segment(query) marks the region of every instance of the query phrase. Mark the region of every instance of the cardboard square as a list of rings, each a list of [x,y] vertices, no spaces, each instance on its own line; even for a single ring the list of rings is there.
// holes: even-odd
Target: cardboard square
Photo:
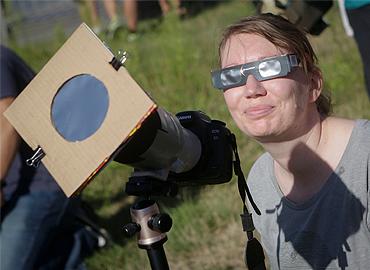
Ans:
[[[114,69],[110,63],[114,56],[111,52],[90,29],[86,24],[81,24],[78,28],[16,99],[4,114],[23,139],[35,150],[39,145],[46,154],[42,161],[68,197],[81,188],[99,172],[109,160],[122,143],[132,134],[141,123],[156,107],[155,103],[130,76],[125,68]],[[101,81],[106,87],[109,97],[109,105],[107,113],[99,129],[91,136],[81,141],[75,142],[68,141],[59,134],[52,123],[51,114],[51,108],[54,96],[65,82],[80,74],[89,74]]]

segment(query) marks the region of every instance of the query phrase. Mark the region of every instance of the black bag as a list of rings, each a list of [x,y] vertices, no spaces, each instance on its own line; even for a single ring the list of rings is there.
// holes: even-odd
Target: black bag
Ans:
[[[325,0],[317,1],[306,0],[302,1],[290,1],[286,7],[284,13],[283,13],[287,19],[305,31],[313,35],[317,35],[321,34],[328,25],[323,19],[324,14],[331,8],[333,4],[333,0]]]
[[[321,34],[328,25],[323,19],[323,17],[330,9],[333,5],[333,0],[274,0],[274,8],[273,8],[262,0],[253,0],[253,3],[257,9],[257,13],[266,12],[270,12],[284,17],[304,31],[312,35],[317,35]]]

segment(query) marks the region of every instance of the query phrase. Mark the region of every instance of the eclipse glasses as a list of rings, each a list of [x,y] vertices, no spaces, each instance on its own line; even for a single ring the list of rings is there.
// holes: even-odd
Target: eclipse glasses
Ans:
[[[258,81],[262,81],[285,76],[295,67],[299,65],[299,61],[298,57],[294,54],[285,54],[285,55],[270,57],[261,60],[243,64],[241,65],[233,66],[211,72],[213,86],[218,89],[225,90],[236,87],[241,86],[245,84],[249,75],[253,75]]]

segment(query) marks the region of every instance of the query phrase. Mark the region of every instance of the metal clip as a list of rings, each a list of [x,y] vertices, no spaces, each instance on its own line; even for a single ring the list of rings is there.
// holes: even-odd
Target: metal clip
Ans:
[[[122,66],[123,66],[126,61],[128,57],[128,55],[126,51],[119,50],[117,56],[114,56],[112,60],[109,62],[118,72],[118,69]]]
[[[29,166],[31,166],[37,168],[39,165],[41,160],[45,155],[45,154],[43,150],[40,146],[38,146],[35,151],[32,157],[26,160],[26,164]]]
[[[126,61],[128,57],[128,55],[127,51],[125,51],[119,50],[118,53],[117,58],[118,56],[120,63],[121,61],[121,63],[123,66]]]

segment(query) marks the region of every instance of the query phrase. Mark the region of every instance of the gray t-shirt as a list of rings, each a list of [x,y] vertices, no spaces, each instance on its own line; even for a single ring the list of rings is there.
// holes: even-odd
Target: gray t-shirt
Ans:
[[[369,211],[370,203],[370,120],[357,120],[348,144],[338,166],[318,193],[303,204],[295,204],[284,197],[278,186],[274,173],[273,160],[270,154],[265,153],[255,162],[248,176],[248,184],[254,199],[262,214],[259,216],[253,212],[254,225],[261,235],[261,241],[269,260],[272,269],[370,269],[370,215]]]

